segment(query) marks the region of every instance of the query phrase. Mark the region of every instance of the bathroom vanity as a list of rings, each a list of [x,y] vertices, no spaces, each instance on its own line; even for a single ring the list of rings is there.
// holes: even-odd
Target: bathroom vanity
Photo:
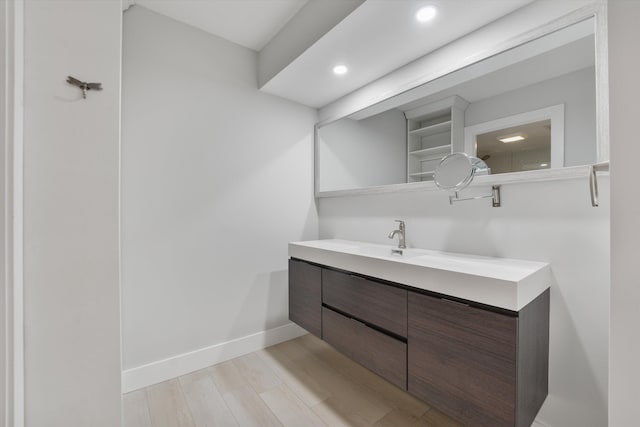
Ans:
[[[390,246],[340,240],[322,240],[289,244],[289,316],[291,320],[388,381],[469,426],[530,426],[547,395],[548,384],[549,300],[550,268],[546,263],[455,254],[408,248],[400,253]]]

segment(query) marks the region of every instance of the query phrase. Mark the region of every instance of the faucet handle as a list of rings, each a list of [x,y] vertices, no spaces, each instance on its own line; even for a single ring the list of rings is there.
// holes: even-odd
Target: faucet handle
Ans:
[[[401,229],[405,227],[405,224],[403,220],[396,220],[394,221],[399,223],[399,226]]]

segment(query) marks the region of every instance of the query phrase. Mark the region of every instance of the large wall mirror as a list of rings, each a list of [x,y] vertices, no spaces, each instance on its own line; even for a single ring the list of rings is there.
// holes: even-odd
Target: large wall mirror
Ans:
[[[412,89],[409,103],[405,92],[397,101],[391,98],[335,121],[318,126],[316,134],[317,191],[319,195],[339,191],[400,184],[432,181],[435,168],[442,157],[453,152],[464,152],[485,161],[493,174],[519,174],[532,171],[564,168],[595,163],[604,159],[599,158],[597,122],[595,19],[591,17],[550,33]]]

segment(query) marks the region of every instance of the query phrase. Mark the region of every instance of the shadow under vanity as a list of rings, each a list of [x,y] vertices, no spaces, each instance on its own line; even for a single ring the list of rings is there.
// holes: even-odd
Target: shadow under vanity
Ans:
[[[290,243],[289,247],[289,316],[291,320],[391,383],[468,426],[530,426],[547,396],[548,388],[549,315],[549,265],[542,263],[444,253],[417,249],[405,258],[387,246],[337,240]]]

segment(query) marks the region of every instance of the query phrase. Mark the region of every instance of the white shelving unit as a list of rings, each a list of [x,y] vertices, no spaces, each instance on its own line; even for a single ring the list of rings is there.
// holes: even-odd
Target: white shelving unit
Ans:
[[[454,96],[404,112],[407,119],[407,133],[408,173],[407,182],[413,182],[428,181],[433,179],[433,173],[438,163],[444,156],[453,152],[464,151],[464,112],[469,103],[461,97]]]

